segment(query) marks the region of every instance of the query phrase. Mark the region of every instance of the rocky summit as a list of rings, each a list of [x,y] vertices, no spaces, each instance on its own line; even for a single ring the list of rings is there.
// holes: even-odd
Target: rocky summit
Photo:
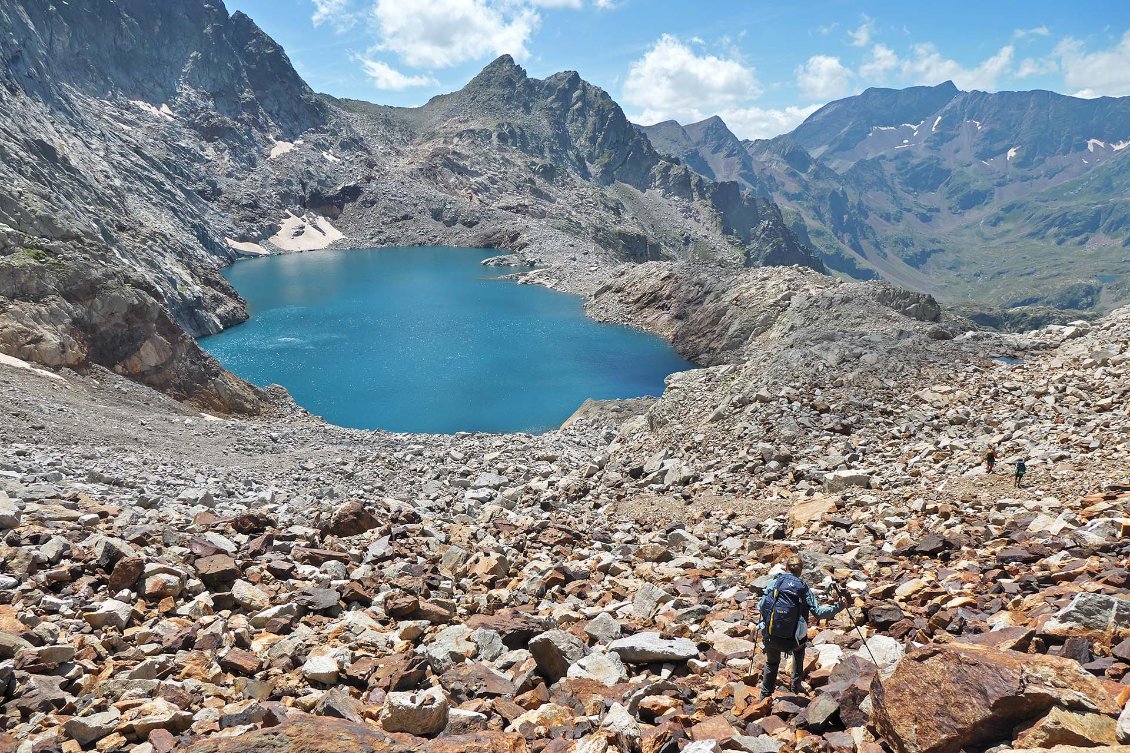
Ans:
[[[798,224],[760,191],[779,189],[719,120],[640,132],[608,94],[569,71],[537,80],[503,55],[462,89],[408,109],[315,95],[253,21],[213,0],[12,1],[0,6],[0,502],[0,753],[338,753],[345,750],[450,753],[927,753],[1130,752],[1130,307],[1083,319],[1030,315],[1025,333],[1000,333],[920,292],[829,274]],[[488,264],[526,268],[514,278],[582,295],[590,317],[656,332],[698,367],[669,376],[661,398],[586,402],[558,429],[541,434],[418,435],[339,428],[301,409],[281,387],[255,388],[224,371],[192,339],[246,319],[246,307],[218,270],[239,256],[387,245],[475,245],[501,250]],[[795,557],[819,601],[847,608],[808,627],[804,685],[758,697],[767,659],[756,631],[759,600],[774,575]],[[851,103],[832,103],[795,136],[837,168],[869,162],[888,136],[869,125],[835,130]],[[947,88],[867,94],[902,123],[945,110],[921,148],[947,144],[980,98]],[[782,141],[767,148],[795,167],[815,157]]]

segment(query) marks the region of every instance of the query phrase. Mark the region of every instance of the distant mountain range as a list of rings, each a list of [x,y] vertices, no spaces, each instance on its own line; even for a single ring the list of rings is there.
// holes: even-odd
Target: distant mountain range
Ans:
[[[769,140],[740,141],[718,117],[686,126],[670,121],[640,128],[660,152],[715,180],[736,180],[753,195],[773,196],[796,234],[818,251],[830,268],[861,279],[879,277],[953,301],[974,300],[1010,307],[1033,304],[1075,309],[1106,308],[1130,298],[1130,97],[1080,99],[1047,92],[962,92],[950,81],[938,86],[872,90],[823,106],[792,132]]]

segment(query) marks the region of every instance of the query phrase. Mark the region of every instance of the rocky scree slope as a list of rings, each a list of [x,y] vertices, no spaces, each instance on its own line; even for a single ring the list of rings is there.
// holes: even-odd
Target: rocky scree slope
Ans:
[[[789,231],[774,204],[742,195],[735,185],[708,181],[656,154],[606,94],[569,73],[536,82],[506,57],[493,63],[466,88],[413,111],[342,102],[314,94],[295,72],[282,49],[243,15],[210,0],[41,3],[20,0],[0,8],[1,151],[0,262],[5,268],[0,343],[5,352],[50,366],[80,368],[100,364],[213,409],[261,410],[264,396],[223,371],[190,340],[244,320],[246,307],[218,271],[240,256],[323,248],[332,245],[475,245],[522,251],[548,269],[536,281],[583,294],[602,284],[606,267],[617,260],[693,256],[737,264],[821,264]]]
[[[807,243],[819,250],[829,267],[861,279],[879,277],[950,300],[974,300],[1008,306],[1039,304],[1063,308],[1108,310],[1126,300],[1124,257],[1128,239],[1124,195],[1130,127],[1130,98],[1077,99],[1048,92],[962,92],[949,82],[933,87],[912,87],[904,90],[874,89],[824,106],[788,135],[744,143],[749,161],[733,152],[733,138],[717,118],[691,125],[661,124],[644,129],[659,149],[705,175],[721,169],[741,178],[754,194],[773,196],[784,208],[792,228]],[[1062,260],[1071,259],[1072,275],[1062,276]]]
[[[258,750],[475,751],[840,751],[952,753],[971,746],[1063,751],[1061,744],[1114,747],[1130,733],[1130,582],[1128,572],[1130,310],[1088,326],[1056,327],[1021,336],[945,336],[929,298],[828,279],[802,270],[747,270],[740,281],[768,292],[723,306],[751,323],[747,336],[701,346],[733,362],[678,376],[645,416],[623,419],[594,413],[548,435],[407,436],[339,429],[302,414],[243,419],[211,419],[109,371],[55,374],[0,363],[0,486],[0,692],[5,745],[76,751]],[[796,550],[825,600],[833,577],[850,596],[853,611],[811,628],[809,691],[758,703],[756,681],[764,661],[750,632],[757,598],[775,567]],[[1005,461],[1022,454],[1031,468],[1024,489],[979,469],[980,452],[992,441]],[[659,284],[710,290],[707,271],[684,283],[682,273]],[[991,361],[1001,352],[1025,357],[1014,366]],[[665,277],[655,264],[640,276]]]
[[[718,365],[671,377],[668,391],[643,414],[627,418],[595,410],[548,435],[403,436],[330,427],[296,409],[286,416],[217,421],[107,371],[56,375],[0,363],[0,528],[0,696],[7,744],[72,750],[319,751],[347,747],[375,751],[840,751],[952,753],[972,746],[1055,751],[1060,744],[1116,747],[1130,732],[1130,582],[1127,570],[1130,491],[1130,309],[1100,321],[1020,335],[958,334],[929,297],[787,269],[729,273],[654,263],[636,268],[640,278],[595,297],[609,316],[654,316],[689,329],[715,315],[732,337],[686,337]],[[758,703],[756,682],[764,661],[751,634],[754,604],[776,566],[797,550],[824,600],[835,577],[854,608],[811,630],[809,690]],[[629,299],[646,278],[668,289],[651,307]],[[978,460],[988,443],[997,445],[1006,472],[986,476]],[[1017,455],[1030,462],[1025,487],[1013,489],[1006,466]],[[698,304],[663,312],[661,298]]]

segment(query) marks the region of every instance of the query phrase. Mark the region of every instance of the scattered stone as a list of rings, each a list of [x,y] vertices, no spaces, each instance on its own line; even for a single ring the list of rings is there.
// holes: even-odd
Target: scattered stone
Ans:
[[[449,703],[440,688],[432,688],[424,691],[398,692],[389,693],[380,714],[380,724],[387,732],[404,732],[423,737],[437,736],[448,724]]]

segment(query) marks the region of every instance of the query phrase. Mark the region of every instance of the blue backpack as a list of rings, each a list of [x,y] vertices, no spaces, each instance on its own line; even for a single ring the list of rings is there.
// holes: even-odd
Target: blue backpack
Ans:
[[[807,613],[806,585],[798,577],[785,572],[777,580],[773,588],[767,594],[767,598],[762,603],[762,620],[765,626],[766,635],[772,638],[793,641],[797,641],[796,632],[800,618]]]

